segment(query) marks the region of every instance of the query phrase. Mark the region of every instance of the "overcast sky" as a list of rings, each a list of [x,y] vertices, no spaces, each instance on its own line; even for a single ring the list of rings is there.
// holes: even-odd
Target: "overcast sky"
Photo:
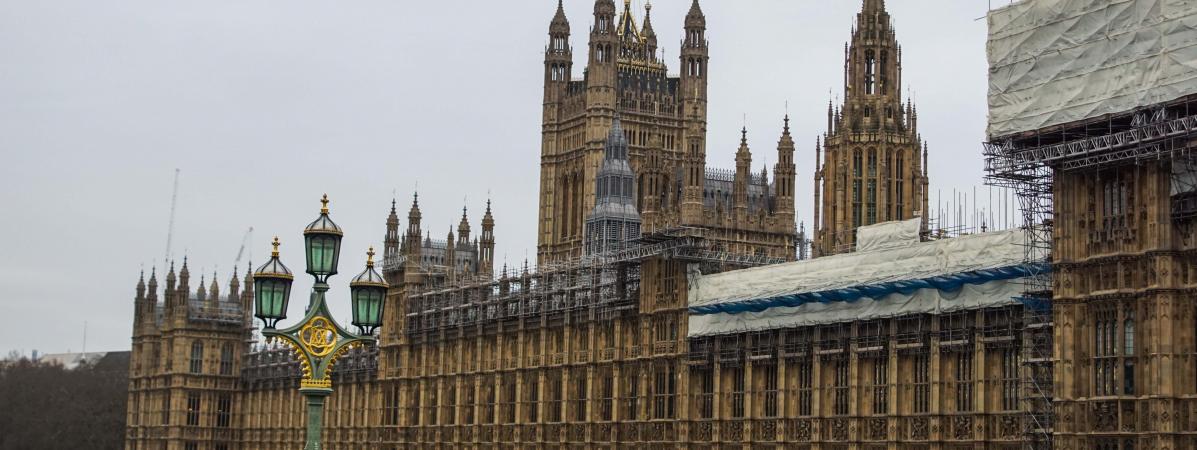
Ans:
[[[0,350],[80,351],[86,322],[88,351],[129,349],[134,290],[139,270],[157,265],[162,280],[174,168],[181,168],[173,249],[190,257],[194,286],[215,272],[224,291],[245,231],[253,226],[253,262],[261,264],[272,235],[280,235],[285,264],[302,273],[301,230],[318,212],[320,194],[329,193],[333,219],[346,230],[340,276],[332,278],[333,311],[347,318],[347,280],[360,270],[367,245],[380,246],[392,195],[397,195],[404,224],[413,189],[418,182],[425,229],[443,238],[466,202],[475,233],[488,192],[495,205],[497,256],[514,264],[535,253],[536,202],[544,45],[556,1],[234,0],[167,2],[156,0],[0,0],[0,185],[5,193],[0,258]],[[745,115],[756,166],[773,157],[787,100],[797,145],[799,219],[810,225],[814,139],[825,130],[828,98],[842,93],[843,47],[861,2],[857,0],[703,0],[711,46],[708,165],[731,168]],[[930,144],[931,193],[969,190],[982,184],[981,146],[986,113],[985,0],[892,0],[888,3],[904,53],[904,80],[917,100],[922,135]],[[651,16],[673,74],[688,0],[656,0]],[[576,60],[574,77],[582,76],[592,0],[565,0]],[[292,318],[300,316],[310,278],[298,277],[292,300]],[[237,268],[244,273],[249,251]]]

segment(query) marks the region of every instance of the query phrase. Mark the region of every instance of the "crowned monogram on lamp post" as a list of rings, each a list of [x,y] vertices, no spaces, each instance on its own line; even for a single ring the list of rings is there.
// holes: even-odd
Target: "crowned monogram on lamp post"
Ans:
[[[338,325],[327,308],[326,293],[329,289],[328,278],[337,273],[341,240],[344,233],[329,217],[327,194],[321,199],[322,205],[320,216],[304,229],[307,273],[315,278],[306,314],[298,324],[284,329],[275,329],[279,322],[285,318],[294,275],[279,259],[279,239],[274,237],[272,258],[254,272],[255,316],[263,321],[262,336],[287,344],[293,351],[303,371],[299,391],[305,396],[307,407],[307,418],[305,450],[317,450],[321,448],[321,440],[323,409],[326,397],[332,393],[331,370],[337,359],[353,348],[376,342],[374,331],[381,325],[384,300],[388,285],[374,267],[372,246],[367,253],[366,269],[349,282],[353,325],[357,327],[358,334],[351,333]]]

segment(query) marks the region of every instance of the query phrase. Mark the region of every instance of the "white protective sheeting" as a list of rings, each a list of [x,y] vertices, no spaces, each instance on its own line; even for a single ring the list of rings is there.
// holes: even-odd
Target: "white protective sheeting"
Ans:
[[[987,49],[989,64],[989,122],[987,133],[991,139],[1113,113],[1120,113],[1197,93],[1197,0],[1026,0],[988,13],[989,34]]]
[[[979,270],[1016,266],[1024,262],[1023,231],[1013,229],[920,243],[906,247],[872,251],[862,251],[788,263],[714,274],[691,276],[688,307],[696,307],[775,298],[905,280],[917,280]],[[936,289],[920,289],[910,294],[893,293],[880,298],[863,298],[853,301],[811,302],[792,307],[774,307],[758,312],[690,314],[688,335],[695,336],[729,333],[763,329],[831,323],[921,313],[936,313],[999,306],[1013,303],[1023,288],[1017,278],[965,285],[957,291],[947,292]]]
[[[891,248],[907,247],[918,243],[922,222],[921,218],[908,219],[910,220],[884,222],[872,225],[859,227],[857,233],[857,251],[870,251]]]

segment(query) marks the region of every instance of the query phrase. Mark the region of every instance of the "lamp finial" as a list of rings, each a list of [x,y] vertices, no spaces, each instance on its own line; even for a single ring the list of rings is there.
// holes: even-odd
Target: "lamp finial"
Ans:
[[[272,245],[273,247],[272,256],[277,258],[279,255],[279,247],[280,243],[279,239],[276,235],[273,239]]]
[[[367,267],[373,267],[374,265],[373,257],[375,254],[373,247],[374,246],[370,246],[367,252],[368,257],[367,262]]]
[[[328,214],[329,212],[328,206],[329,200],[327,194],[324,194],[321,200],[322,206],[321,213],[324,214]]]

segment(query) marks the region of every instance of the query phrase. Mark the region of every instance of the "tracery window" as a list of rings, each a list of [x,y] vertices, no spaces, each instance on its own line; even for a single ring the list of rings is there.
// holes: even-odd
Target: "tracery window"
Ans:
[[[875,78],[876,64],[874,52],[868,49],[865,53],[865,93],[871,95],[876,94],[876,87]]]
[[[587,380],[585,372],[579,372],[574,374],[575,393],[574,394],[575,405],[574,409],[576,421],[587,421],[587,402],[588,398],[587,387]]]
[[[201,402],[200,394],[197,392],[189,392],[187,399],[187,407],[186,424],[189,426],[198,426],[199,422]]]
[[[849,361],[842,359],[834,361],[834,383],[832,388],[833,398],[833,414],[838,415],[847,415],[849,412]]]
[[[801,416],[808,416],[812,415],[813,382],[813,366],[810,360],[807,359],[798,364],[798,414]]]
[[[914,386],[913,413],[925,413],[929,411],[930,390],[930,378],[929,374],[930,362],[930,357],[926,354],[921,354],[915,357],[914,366],[913,382]]]
[[[222,345],[219,369],[221,375],[231,375],[233,371],[233,351],[232,344],[226,343]]]
[[[230,394],[221,394],[217,399],[216,422],[216,427],[221,428],[227,428],[230,424],[232,408],[232,399]]]
[[[204,346],[202,342],[197,340],[193,342],[191,350],[190,364],[189,368],[191,373],[196,374],[202,373],[203,365],[203,360]]]
[[[713,405],[714,389],[714,373],[712,369],[708,368],[696,369],[698,376],[700,388],[700,393],[697,399],[697,407],[699,418],[709,419],[714,417]]]
[[[675,418],[676,379],[674,366],[671,365],[657,366],[654,371],[654,380],[652,396],[653,400],[653,419],[660,419]]]
[[[888,359],[883,356],[881,357],[872,359],[873,365],[872,381],[871,386],[873,401],[873,414],[888,414]]]
[[[1006,411],[1013,411],[1018,409],[1019,363],[1018,348],[1007,348],[1003,350],[1001,358],[1001,403],[1002,409]]]
[[[762,412],[764,417],[777,417],[779,412],[778,403],[778,372],[776,364],[763,364],[754,368],[754,370],[758,369],[763,372],[763,405]]]
[[[955,376],[956,388],[956,411],[961,412],[973,411],[973,354],[968,351],[963,351],[956,354]]]

